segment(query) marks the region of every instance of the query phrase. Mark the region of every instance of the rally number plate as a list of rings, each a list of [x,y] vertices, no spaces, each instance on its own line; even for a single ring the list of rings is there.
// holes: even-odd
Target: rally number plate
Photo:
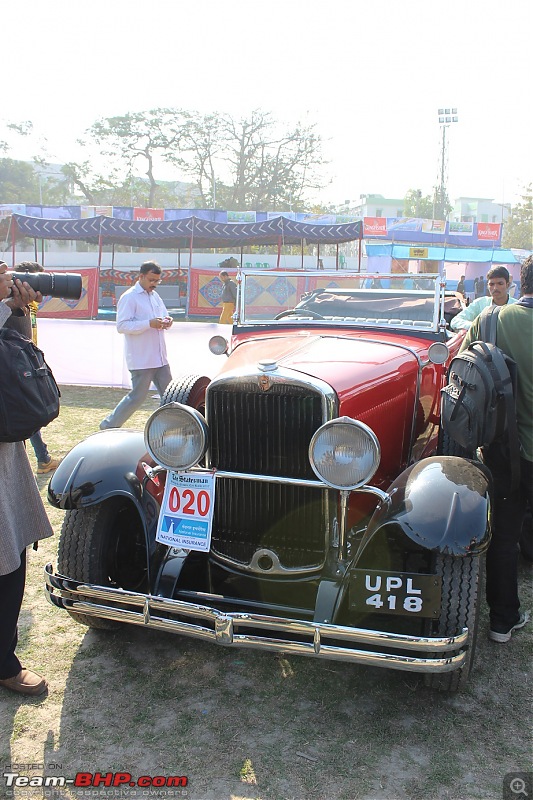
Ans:
[[[432,618],[436,618],[440,615],[441,601],[441,577],[434,575],[389,572],[360,569],[354,569],[351,574],[349,594],[350,607],[357,612],[394,614]]]

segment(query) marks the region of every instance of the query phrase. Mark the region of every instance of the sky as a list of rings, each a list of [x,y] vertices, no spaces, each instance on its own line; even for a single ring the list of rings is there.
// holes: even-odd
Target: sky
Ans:
[[[75,142],[96,119],[159,107],[175,107],[202,112],[227,112],[240,119],[255,109],[267,110],[284,126],[293,127],[299,119],[318,125],[331,179],[316,196],[323,204],[359,204],[361,194],[380,194],[389,198],[403,198],[410,188],[430,195],[440,176],[441,142],[438,109],[445,106],[458,108],[458,122],[446,129],[448,151],[447,188],[451,199],[461,196],[490,198],[501,203],[515,203],[533,176],[533,125],[531,37],[533,14],[531,0],[446,0],[440,4],[426,0],[381,0],[371,3],[364,0],[186,0],[90,0],[25,0],[3,4],[1,42],[3,81],[0,111],[0,139],[6,138],[5,122],[33,121],[33,140],[12,140],[11,158],[31,158],[45,138],[49,162],[59,163],[88,157]],[[155,177],[180,179],[176,174]]]

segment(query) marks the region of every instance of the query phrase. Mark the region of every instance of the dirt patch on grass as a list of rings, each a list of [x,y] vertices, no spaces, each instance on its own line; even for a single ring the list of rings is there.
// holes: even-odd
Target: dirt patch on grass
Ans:
[[[504,774],[531,769],[531,662],[532,626],[528,626],[503,647],[486,640],[487,613],[483,610],[475,669],[466,691],[456,695],[440,695],[427,690],[419,678],[411,674],[221,647],[125,625],[114,632],[90,631],[44,601],[43,565],[56,557],[57,536],[29,552],[29,573],[21,623],[19,652],[25,663],[47,675],[51,692],[43,699],[25,700],[3,691],[0,696],[0,776],[14,763],[21,775],[75,776],[79,772],[129,772],[135,781],[139,776],[187,776],[188,786],[145,788],[17,787],[10,796],[0,777],[0,796],[83,800],[87,798],[187,798],[191,800],[345,800],[485,800],[501,797]],[[52,454],[63,455],[77,441],[97,430],[100,421],[122,396],[122,390],[64,387],[61,416],[45,432]],[[533,606],[530,564],[520,563],[521,594],[525,608]],[[150,398],[131,421],[139,429],[158,401]],[[48,506],[55,530],[58,534],[63,515]],[[48,479],[44,475],[38,479],[44,498]]]

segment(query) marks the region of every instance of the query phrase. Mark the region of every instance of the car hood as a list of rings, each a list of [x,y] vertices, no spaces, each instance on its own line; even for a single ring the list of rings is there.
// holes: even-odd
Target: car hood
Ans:
[[[345,336],[329,333],[319,334],[313,333],[288,336],[285,331],[283,336],[272,335],[238,342],[226,364],[223,373],[249,369],[255,372],[260,361],[273,360],[280,367],[291,369],[322,380],[329,384],[342,399],[354,392],[359,393],[366,388],[389,382],[394,377],[403,382],[408,375],[418,373],[418,362],[416,350],[421,344],[407,338],[387,336],[375,338],[367,333]]]
[[[381,450],[380,468],[375,478],[378,485],[388,486],[393,476],[408,462],[413,446],[422,450],[432,432],[431,418],[438,393],[433,365],[428,372],[430,382],[423,388],[421,363],[427,362],[427,351],[431,341],[427,339],[404,336],[386,331],[298,332],[293,335],[285,330],[281,333],[266,331],[260,336],[233,338],[234,348],[214,383],[260,376],[259,362],[273,360],[285,380],[291,371],[311,379],[318,379],[332,388],[337,398],[337,415],[357,419],[371,427],[379,439]],[[274,376],[276,372],[269,369],[268,375]]]

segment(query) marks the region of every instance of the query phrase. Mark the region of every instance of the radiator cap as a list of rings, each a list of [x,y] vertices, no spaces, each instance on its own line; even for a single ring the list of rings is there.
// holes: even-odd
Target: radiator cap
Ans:
[[[268,372],[277,370],[278,365],[276,360],[263,360],[258,362],[258,369],[263,372]]]

